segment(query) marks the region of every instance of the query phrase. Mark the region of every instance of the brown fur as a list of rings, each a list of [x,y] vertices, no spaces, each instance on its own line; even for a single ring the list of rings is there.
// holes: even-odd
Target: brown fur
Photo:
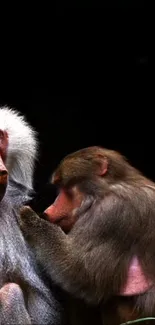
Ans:
[[[78,151],[68,156],[60,163],[51,180],[61,188],[69,199],[74,198],[73,187],[84,195],[81,206],[74,211],[69,211],[65,218],[69,218],[74,215],[77,221],[67,235],[57,226],[39,218],[30,208],[23,208],[20,222],[23,230],[29,242],[34,248],[37,258],[45,267],[52,279],[71,295],[83,301],[86,305],[101,310],[99,314],[103,316],[102,325],[118,325],[122,322],[133,319],[134,317],[155,316],[155,287],[141,296],[119,299],[120,289],[126,281],[128,267],[132,257],[136,255],[140,261],[145,274],[155,282],[155,185],[127,162],[119,153],[98,147],[91,147]],[[72,324],[77,324],[73,320]]]

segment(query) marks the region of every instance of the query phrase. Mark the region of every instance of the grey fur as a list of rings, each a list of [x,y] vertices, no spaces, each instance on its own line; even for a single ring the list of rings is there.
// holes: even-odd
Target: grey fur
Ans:
[[[19,284],[22,288],[25,295],[25,301],[27,310],[31,320],[31,324],[44,325],[56,325],[61,324],[61,308],[53,292],[51,292],[47,284],[44,280],[44,276],[36,262],[33,253],[30,249],[23,236],[18,224],[18,215],[20,207],[24,205],[29,200],[29,196],[33,187],[32,182],[34,163],[37,147],[36,134],[21,115],[15,111],[4,107],[6,108],[0,108],[0,129],[7,131],[9,136],[9,144],[7,162],[7,166],[9,174],[9,182],[6,193],[3,199],[0,203],[0,289],[7,283],[12,282]],[[0,300],[0,324],[12,325],[13,319],[8,319],[8,313],[3,312]],[[23,315],[17,315],[19,321],[18,323],[15,316],[16,325],[27,325]],[[12,297],[12,303],[15,304],[15,297]]]
[[[32,185],[33,177],[34,163],[36,158],[37,152],[37,148],[38,146],[36,136],[37,134],[35,130],[29,125],[24,116],[23,116],[18,112],[13,109],[9,108],[5,106],[0,108],[0,129],[7,131],[9,138],[8,153],[7,157],[6,166],[12,179],[27,186],[27,188],[33,188],[33,183]]]

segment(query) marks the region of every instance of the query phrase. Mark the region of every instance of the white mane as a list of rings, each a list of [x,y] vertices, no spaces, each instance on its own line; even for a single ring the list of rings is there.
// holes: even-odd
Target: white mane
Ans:
[[[9,175],[13,180],[26,186],[31,189],[33,188],[32,180],[33,180],[34,163],[36,156],[37,152],[37,148],[36,133],[33,129],[27,122],[24,116],[20,115],[20,113],[13,109],[6,107],[0,107],[0,129],[7,131],[9,138],[8,151],[6,163],[7,170],[8,168]]]

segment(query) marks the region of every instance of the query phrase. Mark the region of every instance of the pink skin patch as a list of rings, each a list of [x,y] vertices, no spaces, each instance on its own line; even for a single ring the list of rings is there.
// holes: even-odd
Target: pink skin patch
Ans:
[[[67,212],[72,210],[72,200],[69,200],[69,199],[66,195],[64,191],[61,191],[59,195],[57,197],[54,203],[50,206],[44,211],[47,215],[50,222],[56,222],[64,216],[65,216],[69,213]]]
[[[81,205],[83,195],[79,193],[76,188],[72,188],[72,195],[70,196],[63,190],[61,190],[54,203],[50,206],[44,211],[47,215],[50,222],[57,222],[63,218],[64,217],[72,218],[71,217],[71,212],[77,207]]]
[[[83,195],[78,191],[76,187],[72,187],[72,188],[68,194],[62,189],[56,199],[54,203],[45,210],[44,213],[46,214],[47,220],[51,222],[51,223],[55,223],[59,226],[60,226],[62,230],[66,233],[68,233],[76,222],[77,218],[74,214],[74,209],[75,209],[80,206],[83,198]]]
[[[123,288],[121,289],[120,294],[121,296],[138,295],[144,293],[149,290],[153,283],[150,279],[147,279],[143,272],[142,268],[136,256],[132,259],[132,260],[129,267],[127,278],[127,280]]]

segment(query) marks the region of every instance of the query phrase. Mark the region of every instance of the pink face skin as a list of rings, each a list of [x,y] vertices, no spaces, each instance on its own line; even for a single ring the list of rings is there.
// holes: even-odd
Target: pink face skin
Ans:
[[[83,198],[83,194],[79,192],[77,188],[76,187],[72,187],[69,192],[68,192],[63,189],[62,188],[54,203],[45,210],[44,213],[46,214],[47,218],[50,222],[55,223],[62,228],[64,232],[68,233],[71,229],[77,220],[74,213],[74,209],[78,208],[81,204]]]
[[[6,168],[4,162],[5,164],[7,150],[8,144],[8,136],[7,132],[0,130],[0,201],[1,201],[5,193],[7,185],[8,179],[8,172]]]

